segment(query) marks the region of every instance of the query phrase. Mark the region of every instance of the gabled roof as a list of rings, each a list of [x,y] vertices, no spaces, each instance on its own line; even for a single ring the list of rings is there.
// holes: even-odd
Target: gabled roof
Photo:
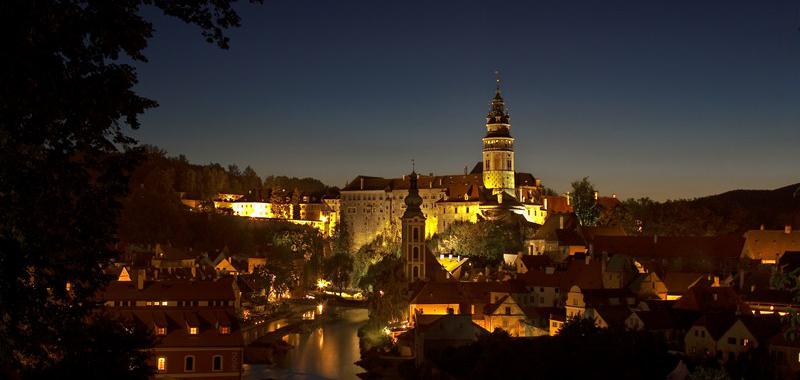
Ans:
[[[667,288],[669,294],[680,295],[685,293],[689,288],[705,278],[707,274],[696,272],[666,272],[664,275],[662,280]]]
[[[749,307],[743,303],[732,287],[713,287],[694,285],[675,303],[674,308],[700,311],[705,313],[712,312],[740,312],[742,313],[749,312]]]
[[[579,224],[577,217],[571,213],[560,214],[548,212],[548,216],[543,225],[535,232],[534,239],[538,240],[555,241],[559,240],[558,230],[567,230],[576,231]]]
[[[195,300],[235,300],[233,277],[228,276],[218,280],[208,281],[170,280],[145,282],[143,289],[139,290],[135,281],[125,282],[112,281],[101,294],[101,299],[110,301],[119,300],[143,300],[166,301]]]
[[[553,265],[552,261],[549,256],[543,255],[522,255],[520,259],[522,264],[528,271],[541,269],[547,266]]]
[[[163,336],[156,336],[156,348],[181,347],[242,347],[244,343],[236,321],[235,313],[232,308],[220,309],[207,309],[172,308],[165,310],[141,309],[111,310],[122,318],[139,324],[146,328],[152,329],[156,326],[167,328],[167,334]],[[227,326],[232,327],[228,334],[222,334],[217,326]],[[188,326],[198,327],[198,335],[189,335]]]
[[[745,239],[734,235],[724,235],[711,237],[701,236],[596,236],[593,242],[593,252],[598,253],[606,253],[610,255],[623,254],[637,258],[676,258],[681,257],[686,258],[739,259]]]
[[[563,196],[553,195],[548,196],[543,196],[543,200],[545,200],[547,205],[546,209],[548,213],[555,213],[559,214],[570,213],[572,212],[572,207],[570,206],[567,198]]]
[[[744,235],[745,241],[742,254],[751,258],[759,260],[765,259],[770,260],[777,260],[779,256],[788,251],[800,251],[800,231],[795,231],[775,230],[749,230]]]
[[[736,314],[731,313],[710,313],[704,315],[694,322],[693,326],[697,326],[704,327],[710,334],[714,340],[719,340],[730,328],[737,320]]]

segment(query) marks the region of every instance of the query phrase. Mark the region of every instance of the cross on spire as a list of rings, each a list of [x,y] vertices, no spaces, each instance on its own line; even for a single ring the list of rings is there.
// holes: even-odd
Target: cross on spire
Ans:
[[[500,88],[501,77],[500,74],[499,69],[497,69],[494,71],[496,82],[496,89],[499,94]]]

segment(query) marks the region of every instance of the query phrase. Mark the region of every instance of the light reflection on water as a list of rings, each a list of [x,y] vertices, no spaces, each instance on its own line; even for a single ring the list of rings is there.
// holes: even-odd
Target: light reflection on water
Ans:
[[[358,328],[366,321],[368,314],[365,309],[346,309],[340,311],[341,319],[323,323],[323,325],[306,334],[289,334],[283,339],[296,348],[291,349],[283,362],[275,366],[259,365],[244,365],[243,379],[248,380],[279,379],[311,379],[315,380],[330,379],[358,379],[356,374],[364,371],[353,363],[360,359],[357,332]]]

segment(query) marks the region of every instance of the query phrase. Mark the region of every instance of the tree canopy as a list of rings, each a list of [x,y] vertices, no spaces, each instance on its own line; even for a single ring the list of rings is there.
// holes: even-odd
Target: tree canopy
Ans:
[[[142,152],[128,133],[140,126],[139,115],[158,103],[134,93],[138,73],[130,62],[146,62],[144,50],[155,29],[142,15],[142,6],[152,6],[171,16],[198,27],[203,38],[223,48],[229,46],[224,31],[239,24],[240,19],[229,1],[144,0],[118,1],[92,1],[78,0],[44,1],[11,0],[0,3],[0,23],[5,27],[5,54],[0,63],[0,163],[0,257],[0,372],[6,378],[61,378],[66,377],[132,379],[148,378],[152,369],[145,362],[149,337],[131,328],[124,328],[100,314],[94,301],[98,290],[107,282],[102,269],[116,253],[112,250],[122,198],[128,190],[128,178]],[[155,180],[150,185],[161,188],[169,184]]]

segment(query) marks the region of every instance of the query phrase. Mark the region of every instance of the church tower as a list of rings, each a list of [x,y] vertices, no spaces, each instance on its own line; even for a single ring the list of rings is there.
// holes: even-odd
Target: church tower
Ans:
[[[410,184],[408,194],[405,198],[406,209],[401,218],[402,233],[401,231],[402,256],[405,264],[405,271],[406,279],[410,282],[426,278],[425,257],[425,217],[420,207],[422,203],[422,199],[419,194],[417,179],[417,175],[413,170],[410,176]]]
[[[513,139],[510,134],[510,118],[506,111],[504,102],[500,90],[500,79],[498,74],[496,81],[496,93],[491,102],[491,108],[486,121],[487,134],[483,139],[483,184],[486,189],[492,190],[492,194],[497,194],[505,192],[514,197],[515,193],[515,183]]]

